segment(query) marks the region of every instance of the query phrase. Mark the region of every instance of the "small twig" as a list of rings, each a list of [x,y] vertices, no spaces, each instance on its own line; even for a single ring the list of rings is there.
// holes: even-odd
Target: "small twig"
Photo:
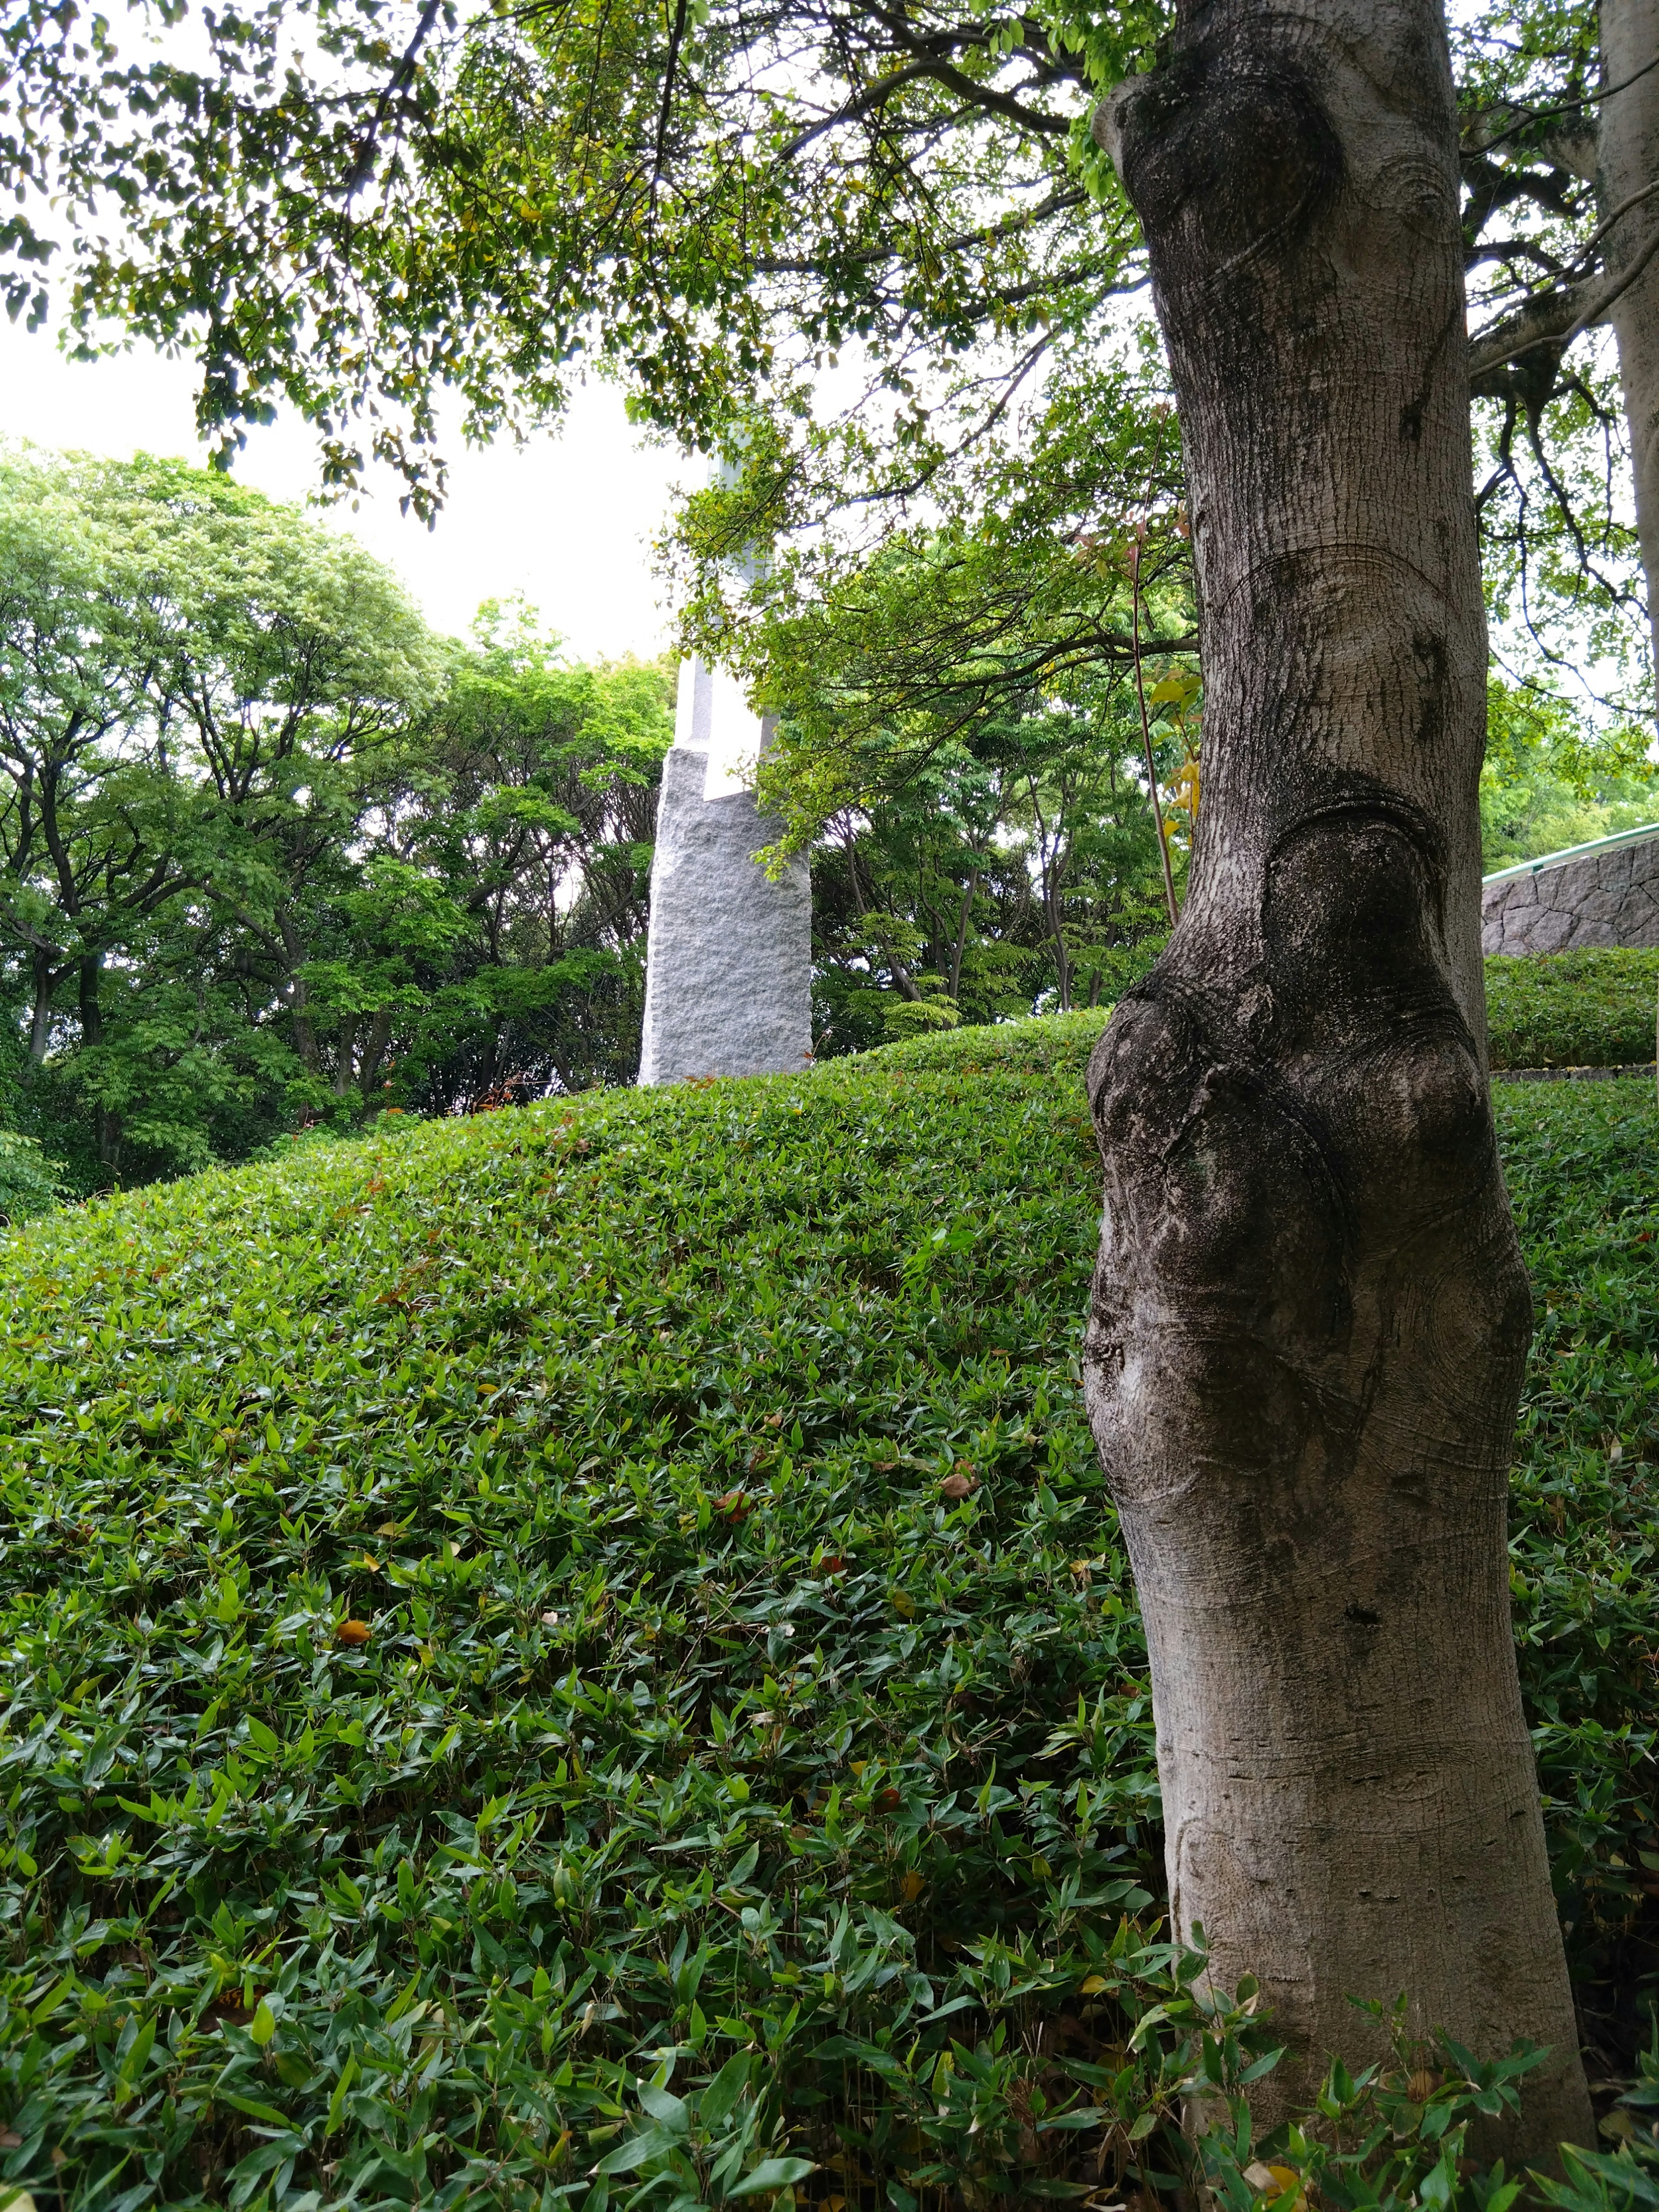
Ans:
[[[1619,83],[1551,107],[1528,111],[1519,123],[1479,147],[1478,151],[1488,152],[1541,121],[1601,104],[1643,78],[1659,64],[1657,57]]]

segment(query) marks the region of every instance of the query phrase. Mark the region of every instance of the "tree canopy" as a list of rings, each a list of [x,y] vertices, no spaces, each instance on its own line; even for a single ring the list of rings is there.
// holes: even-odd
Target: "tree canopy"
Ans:
[[[210,473],[149,459],[126,465],[24,453],[0,462],[0,995],[12,1013],[0,1073],[0,1115],[38,1133],[82,1186],[233,1158],[308,1119],[334,1123],[387,1103],[449,1108],[509,1085],[570,1088],[633,1073],[657,765],[668,741],[670,678],[661,665],[571,665],[521,610],[486,609],[470,644],[434,638],[390,574],[348,538]]]

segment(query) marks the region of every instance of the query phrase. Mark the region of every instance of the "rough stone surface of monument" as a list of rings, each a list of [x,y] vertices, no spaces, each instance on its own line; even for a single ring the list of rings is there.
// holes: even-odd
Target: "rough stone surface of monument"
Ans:
[[[779,836],[781,825],[760,813],[749,782],[767,734],[732,678],[690,659],[681,664],[675,743],[665,760],[651,884],[651,910],[640,1084],[653,1085],[714,1075],[747,1075],[799,1070],[811,1054],[811,891],[808,863],[800,858],[774,883],[752,856]]]
[[[1483,951],[1486,955],[1550,953],[1585,947],[1659,947],[1659,825],[1652,825],[1520,865],[1487,878],[1483,885],[1482,919]]]

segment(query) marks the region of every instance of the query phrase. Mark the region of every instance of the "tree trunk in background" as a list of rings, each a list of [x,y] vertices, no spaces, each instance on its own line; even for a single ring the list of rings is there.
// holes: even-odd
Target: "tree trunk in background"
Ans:
[[[1089,1072],[1107,1195],[1085,1361],[1090,1413],[1135,1571],[1149,1639],[1174,1919],[1183,1938],[1202,1924],[1218,1984],[1258,1975],[1290,2054],[1256,2100],[1265,2118],[1311,2094],[1328,2054],[1377,2056],[1378,2032],[1347,2000],[1408,1994],[1416,2033],[1441,2026],[1482,2055],[1528,2035],[1553,2051],[1491,2150],[1544,2164],[1560,2139],[1594,2140],[1513,1650],[1508,1595],[1505,1487],[1531,1306],[1496,1154],[1484,1063],[1477,785],[1484,736],[1486,644],[1473,509],[1454,113],[1443,21],[1432,0],[1319,0],[1295,14],[1220,0],[1181,9],[1164,65],[1121,88],[1097,118],[1144,224],[1183,428],[1204,631],[1206,787],[1185,911],[1164,957],[1120,1006]]]
[[[320,1072],[320,1059],[314,1027],[310,1018],[307,987],[297,971],[307,955],[291,917],[284,914],[277,916],[277,924],[289,969],[288,999],[295,1051],[308,1071],[314,1074]]]
[[[50,951],[39,946],[33,951],[31,965],[32,1001],[29,1042],[23,1077],[26,1088],[32,1081],[35,1071],[45,1060],[50,1045],[52,994],[62,972],[53,969]]]
[[[1659,179],[1659,0],[1601,0],[1600,27],[1603,84],[1621,88],[1601,104],[1598,136],[1598,195],[1604,218]],[[1649,604],[1656,680],[1659,683],[1659,254],[1654,255],[1613,303],[1607,316],[1616,333],[1631,452],[1638,538]],[[1633,209],[1618,222],[1607,240],[1607,269],[1613,276],[1639,264],[1659,228],[1659,199]]]
[[[372,1093],[380,1077],[382,1065],[392,1035],[393,1018],[392,1010],[386,1008],[376,1012],[373,1018],[368,1040],[362,1052],[359,1081],[362,1092],[366,1106],[372,1103]]]
[[[353,1083],[356,1063],[356,1047],[359,1024],[357,1017],[353,1013],[341,1017],[337,1049],[337,1056],[332,1086],[336,1097],[344,1097]]]
[[[102,954],[83,955],[79,961],[77,976],[78,1013],[82,1047],[94,1048],[101,1043],[103,1036],[100,993]],[[100,1103],[95,1107],[95,1128],[99,1163],[114,1171],[118,1167],[122,1141],[122,1121],[119,1113]]]

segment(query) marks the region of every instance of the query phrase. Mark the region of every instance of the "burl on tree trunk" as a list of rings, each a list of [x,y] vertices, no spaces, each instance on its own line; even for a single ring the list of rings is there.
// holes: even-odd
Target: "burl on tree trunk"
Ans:
[[[1590,2142],[1590,2120],[1514,1656],[1508,1600],[1505,1486],[1531,1307],[1496,1152],[1484,1062],[1477,787],[1484,732],[1486,643],[1474,530],[1453,99],[1442,17],[1429,0],[1315,0],[1296,13],[1227,0],[1182,7],[1163,65],[1119,89],[1097,119],[1144,225],[1184,434],[1204,643],[1206,791],[1186,910],[1164,957],[1115,1017],[1089,1071],[1107,1192],[1085,1363],[1090,1413],[1135,1571],[1149,1638],[1174,1919],[1185,1938],[1202,1926],[1218,1984],[1259,1976],[1291,2053],[1257,2103],[1265,2118],[1313,2091],[1328,2055],[1378,2056],[1376,2029],[1348,2000],[1408,1995],[1417,2032],[1442,2027],[1483,2056],[1529,2036],[1553,2051],[1492,2150],[1545,2164],[1560,2139]]]

